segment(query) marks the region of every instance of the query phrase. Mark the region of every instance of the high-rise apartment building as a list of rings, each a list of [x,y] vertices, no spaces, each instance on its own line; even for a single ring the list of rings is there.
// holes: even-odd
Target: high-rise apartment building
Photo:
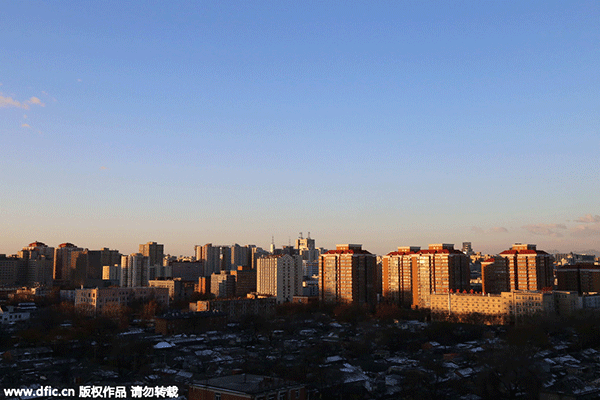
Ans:
[[[237,244],[232,245],[230,250],[231,254],[231,263],[229,266],[228,270],[237,270],[237,267],[240,266],[246,267],[251,265],[251,258],[252,252],[250,246],[241,246]]]
[[[527,244],[515,243],[510,250],[504,251],[499,255],[507,260],[510,285],[510,290],[534,290],[551,289],[554,283],[553,266],[553,257],[549,254],[541,250],[537,250],[535,244]]]
[[[336,250],[331,250],[321,255],[319,259],[319,297],[321,301],[338,303],[375,304],[377,297],[377,259],[375,255],[363,249],[361,244],[344,244],[336,246]]]
[[[214,297],[221,298],[230,298],[234,297],[236,288],[236,277],[232,275],[230,271],[222,271],[218,274],[212,273],[210,281],[211,288],[210,292],[216,296]]]
[[[61,243],[59,247],[55,249],[54,254],[53,279],[61,281],[70,281],[72,278],[72,252],[83,251],[83,249],[78,247],[71,243]]]
[[[390,253],[383,257],[382,264],[382,294],[387,300],[410,307],[414,304],[418,303],[417,291],[418,273],[418,260],[420,247],[398,247],[398,250]]]
[[[53,268],[54,248],[46,246],[44,243],[36,241],[23,248],[18,254],[22,264],[22,274],[19,278],[23,284],[32,285],[49,285],[52,283],[53,275]]]
[[[503,292],[510,292],[510,280],[508,268],[508,262],[506,258],[502,257],[493,257],[481,262],[482,286],[482,292],[485,293],[499,294]]]
[[[462,252],[467,255],[469,256],[474,254],[473,250],[472,249],[472,243],[470,242],[463,242],[462,245]]]
[[[209,276],[213,273],[218,273],[222,270],[229,270],[231,263],[231,250],[229,246],[213,246],[212,243],[208,243],[203,246],[195,246],[196,259],[202,261],[204,266],[204,272],[205,276]]]
[[[102,267],[109,266],[120,265],[121,260],[121,256],[122,256],[118,250],[111,250],[108,248],[102,248],[100,251],[101,262],[100,263]]]
[[[419,250],[418,265],[418,303],[412,305],[424,308],[430,308],[430,297],[432,293],[445,293],[451,290],[470,290],[470,277],[469,258],[461,251],[454,249],[453,244],[430,244],[428,250]]]
[[[300,233],[300,237],[296,240],[295,244],[295,248],[302,260],[303,268],[303,276],[310,277],[318,275],[318,267],[319,257],[321,253],[319,249],[315,247],[315,240],[310,237],[310,231],[307,238],[303,238],[302,233]]]
[[[122,256],[121,263],[120,287],[137,287],[148,286],[150,265],[149,258],[140,253],[134,253],[128,256]]]
[[[231,271],[231,273],[235,278],[236,282],[235,291],[235,297],[246,297],[249,293],[257,291],[257,270],[252,268],[248,267],[239,266],[236,271]]]
[[[591,263],[580,263],[578,264],[561,266],[556,270],[557,284],[557,289],[563,291],[577,291],[579,294],[593,292],[600,292],[600,265],[595,265]]]
[[[453,244],[430,244],[428,249],[422,250],[418,247],[399,247],[398,251],[390,253],[383,258],[382,265],[382,291],[385,298],[400,304],[426,308],[430,308],[430,297],[432,293],[446,293],[452,290],[470,290],[470,273],[468,256],[459,250],[454,249]]]
[[[430,244],[428,250],[419,250],[418,265],[417,303],[412,305],[424,308],[430,308],[430,297],[432,293],[445,293],[451,290],[470,290],[470,278],[469,259],[465,254],[458,250],[454,249],[453,244]]]
[[[155,242],[147,242],[149,243],[139,245],[139,253],[146,257],[148,257],[150,266],[163,266],[164,252],[164,244],[158,244]]]
[[[276,297],[278,303],[286,302],[290,302],[294,296],[302,294],[302,273],[301,260],[299,256],[293,256],[286,254],[284,255],[273,255],[262,257],[257,260],[256,283],[257,281],[257,292],[262,295],[271,295]]]

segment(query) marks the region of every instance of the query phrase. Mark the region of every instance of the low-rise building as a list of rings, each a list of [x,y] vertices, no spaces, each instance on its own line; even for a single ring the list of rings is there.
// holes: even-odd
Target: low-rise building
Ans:
[[[558,307],[564,313],[572,312],[577,303],[573,305],[573,294],[561,292],[554,293],[550,291],[522,291],[518,290],[499,294],[464,293],[433,293],[431,299],[431,307],[432,315],[437,319],[444,319],[450,316],[460,319],[468,320],[473,318],[475,314],[485,317],[483,322],[496,323],[507,323],[512,319],[517,321],[521,318],[537,315],[554,315]]]
[[[176,301],[185,298],[185,291],[184,282],[179,278],[175,279],[165,279],[149,280],[149,287],[168,288],[170,300]]]
[[[20,321],[28,320],[30,317],[30,312],[22,310],[15,310],[15,308],[11,306],[2,306],[0,309],[0,323],[4,324],[8,324]]]
[[[241,374],[214,378],[210,379],[190,385],[189,390],[189,400],[203,400],[207,399],[224,400],[280,400],[284,399],[289,400],[306,400],[306,387],[302,384],[277,378],[250,374]]]
[[[121,306],[125,306],[136,300],[141,301],[148,301],[152,299],[162,306],[167,307],[169,303],[169,289],[156,287],[113,287],[109,288],[81,289],[75,289],[75,307],[86,311],[98,313],[117,305]]]
[[[261,298],[247,298],[225,299],[219,299],[200,301],[194,303],[190,303],[190,311],[219,311],[224,313],[228,316],[229,320],[235,321],[239,320],[248,315],[258,315],[269,318],[275,315],[275,309],[277,302],[275,297],[263,297]]]
[[[227,323],[227,317],[225,313],[213,311],[208,311],[204,312],[189,312],[185,313],[177,312],[172,312],[155,318],[155,332],[164,335],[187,334],[196,334],[208,331],[224,329]]]

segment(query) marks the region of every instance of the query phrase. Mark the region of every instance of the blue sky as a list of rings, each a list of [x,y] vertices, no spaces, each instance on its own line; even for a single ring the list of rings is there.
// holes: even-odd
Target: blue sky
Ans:
[[[137,245],[151,240],[163,243],[170,254],[192,254],[195,243],[241,243],[268,247],[272,234],[279,246],[308,231],[320,246],[331,248],[337,243],[362,243],[366,249],[381,255],[404,245],[472,241],[475,251],[500,252],[515,242],[537,243],[541,249],[562,251],[600,249],[599,164],[600,126],[600,3],[591,2],[232,2],[185,1],[171,2],[16,2],[2,1],[0,19],[0,138],[4,152],[0,160],[0,253],[13,253],[36,239],[53,246],[68,241],[87,248],[111,247],[126,253],[137,251]]]

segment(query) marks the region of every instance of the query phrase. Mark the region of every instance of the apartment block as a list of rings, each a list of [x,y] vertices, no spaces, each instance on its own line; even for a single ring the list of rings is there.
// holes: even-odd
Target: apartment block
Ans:
[[[235,297],[246,297],[250,293],[257,291],[257,270],[250,267],[238,266],[236,270],[231,271],[231,275],[235,276]]]
[[[128,256],[122,256],[121,265],[121,274],[120,287],[134,287],[147,286],[149,278],[149,270],[150,266],[149,262],[149,258],[140,253],[134,253]]]
[[[510,291],[510,281],[507,258],[501,257],[493,257],[481,262],[482,286],[482,293],[488,293],[499,294],[502,292],[506,292]]]
[[[570,305],[564,305],[561,296],[550,291],[523,291],[519,290],[497,294],[453,293],[439,293],[431,295],[431,307],[432,315],[437,319],[442,319],[447,316],[453,314],[460,317],[468,318],[475,313],[496,318],[489,321],[496,323],[508,323],[512,317],[517,323],[520,318],[538,315],[556,315],[557,305],[566,309]],[[572,296],[567,296],[568,300],[572,300]]]
[[[385,299],[408,307],[418,303],[418,290],[417,286],[418,280],[418,260],[420,247],[398,247],[397,251],[388,253],[382,260],[382,294]]]
[[[53,279],[60,281],[70,281],[72,277],[72,252],[83,251],[83,249],[78,247],[71,243],[62,243],[56,248],[54,252],[53,263]]]
[[[458,250],[454,249],[453,244],[430,244],[428,249],[419,251],[418,261],[417,302],[413,306],[424,308],[431,308],[430,299],[431,294],[436,293],[446,293],[452,290],[470,290],[470,277],[469,258],[465,254]]]
[[[164,288],[168,289],[169,296],[170,300],[175,301],[179,300],[184,299],[186,294],[185,289],[184,282],[180,279],[165,279],[161,280],[149,280],[148,285],[149,287],[160,288]]]
[[[164,244],[159,244],[155,242],[148,242],[145,244],[139,244],[139,253],[146,257],[148,257],[150,266],[163,266],[164,250]]]
[[[300,256],[293,256],[286,254],[284,255],[273,255],[260,258],[257,261],[257,269],[256,273],[257,279],[257,293],[264,295],[271,295],[276,297],[278,303],[287,302],[291,302],[293,297],[302,294],[302,265]]]
[[[53,268],[54,248],[46,246],[44,243],[36,241],[31,243],[18,252],[18,256],[21,260],[22,264],[22,272],[19,277],[19,280],[24,284],[33,286],[34,285],[51,285],[53,277]]]
[[[361,244],[344,244],[336,246],[336,250],[331,250],[319,256],[319,297],[321,301],[338,303],[375,304],[377,297],[377,260],[376,256],[363,249]]]
[[[165,288],[139,287],[120,287],[122,288],[111,287],[111,288],[75,289],[75,307],[92,312],[103,312],[110,309],[115,306],[125,306],[136,300],[147,301],[153,299],[162,306],[167,307],[169,303],[169,290]]]
[[[527,244],[515,243],[510,250],[505,250],[499,254],[507,260],[510,285],[510,290],[545,290],[552,289],[554,284],[553,265],[553,257],[549,254],[541,250],[537,250],[535,244]]]
[[[220,273],[212,273],[210,280],[210,286],[211,288],[210,292],[218,298],[230,298],[234,297],[236,289],[236,281],[235,276],[230,273],[230,271],[220,271]]]
[[[256,296],[252,298],[218,299],[203,301],[199,301],[195,303],[190,303],[190,311],[219,311],[225,313],[228,317],[230,321],[238,321],[247,316],[252,315],[258,315],[269,319],[275,315],[275,309],[277,302],[276,297],[268,297]]]
[[[556,269],[557,285],[557,290],[576,291],[580,294],[590,292],[600,292],[600,265],[595,265],[591,263],[580,263],[578,264],[562,266]]]

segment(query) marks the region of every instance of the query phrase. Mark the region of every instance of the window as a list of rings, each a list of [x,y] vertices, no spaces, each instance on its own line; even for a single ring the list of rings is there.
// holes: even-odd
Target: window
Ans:
[[[215,400],[221,400],[221,393],[215,393]]]

